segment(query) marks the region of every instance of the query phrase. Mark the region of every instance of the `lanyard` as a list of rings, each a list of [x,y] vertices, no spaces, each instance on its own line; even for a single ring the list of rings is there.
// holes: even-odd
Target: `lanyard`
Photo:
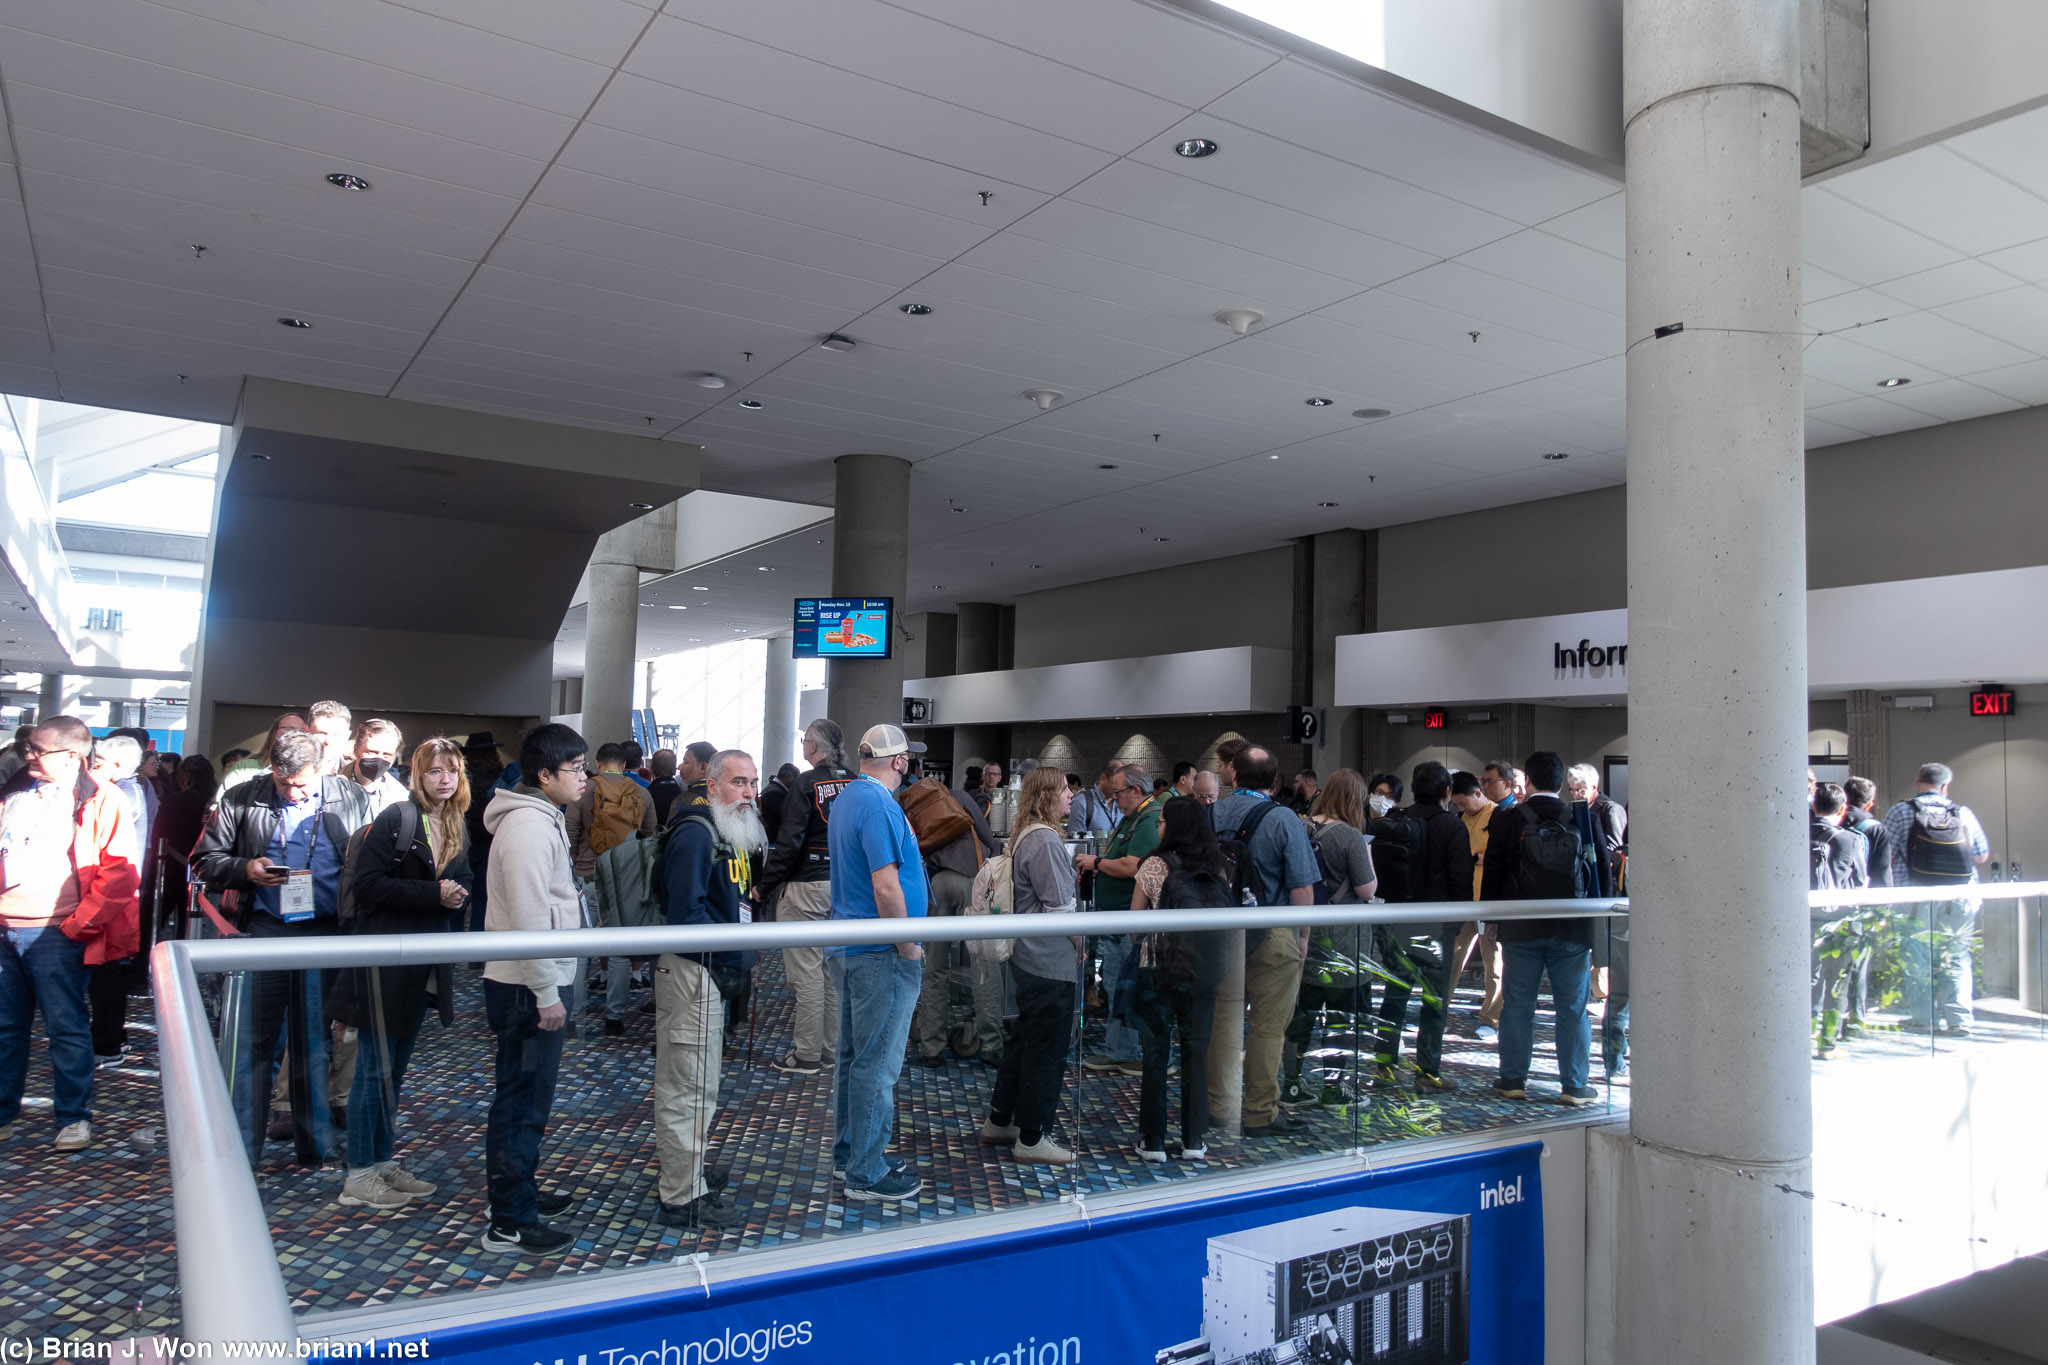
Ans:
[[[314,813],[299,825],[302,830],[308,822],[312,825],[312,832],[307,841],[307,865],[302,868],[292,868],[290,863],[292,848],[297,833],[288,838],[284,831],[284,815],[289,806],[278,806],[278,838],[287,868],[294,871],[310,870],[324,824],[325,799],[323,790],[318,798]]]

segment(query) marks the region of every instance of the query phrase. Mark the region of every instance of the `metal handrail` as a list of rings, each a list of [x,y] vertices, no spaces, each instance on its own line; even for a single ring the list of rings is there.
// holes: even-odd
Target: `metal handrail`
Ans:
[[[1942,903],[1963,900],[2013,899],[2048,896],[2048,881],[1984,882],[1935,887],[1872,887],[1863,889],[1813,892],[1809,893],[1809,906],[1815,909],[1872,906],[1893,906],[1934,902]]]

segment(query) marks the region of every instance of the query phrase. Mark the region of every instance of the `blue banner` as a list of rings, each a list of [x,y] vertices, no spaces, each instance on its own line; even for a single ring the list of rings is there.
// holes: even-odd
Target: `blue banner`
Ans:
[[[819,1267],[631,1298],[436,1332],[424,1341],[425,1359],[479,1365],[867,1365],[1240,1365],[1464,1365],[1540,1365],[1545,1350],[1540,1144],[1533,1143],[1284,1187],[1123,1212],[886,1255],[850,1258]],[[380,1358],[410,1354],[396,1340],[377,1343]]]

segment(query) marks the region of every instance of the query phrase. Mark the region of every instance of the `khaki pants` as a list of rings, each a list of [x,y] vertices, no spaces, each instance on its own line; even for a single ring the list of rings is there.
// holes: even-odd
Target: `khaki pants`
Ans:
[[[703,1175],[710,1123],[718,1102],[723,1043],[723,1000],[706,970],[697,963],[669,953],[658,956],[653,975],[656,1010],[656,1060],[653,1092],[656,1145],[660,1168],[658,1191],[663,1204],[684,1206],[706,1193]]]
[[[358,1049],[358,1029],[335,1024],[331,1026],[333,1034],[330,1050],[327,1090],[330,1106],[335,1109],[346,1110],[355,1075]]]
[[[838,1048],[839,1012],[836,986],[826,966],[826,949],[817,947],[790,947],[782,950],[784,973],[794,1000],[793,1049],[798,1059],[806,1062],[833,1061]],[[784,883],[777,906],[777,920],[810,921],[829,919],[831,908],[829,881]]]
[[[1304,962],[1296,931],[1291,928],[1272,928],[1246,961],[1244,994],[1250,1016],[1244,1045],[1243,1120],[1246,1127],[1269,1125],[1277,1115],[1280,1091],[1278,1077],[1285,1032],[1296,1006]]]
[[[1003,1050],[1003,965],[976,962],[968,952],[966,943],[925,943],[921,986],[915,1013],[915,1030],[923,1056],[938,1057],[948,1046],[951,973],[954,966],[964,966],[970,975],[974,1005],[974,1025],[983,1053],[992,1058]],[[954,871],[940,870],[930,874],[930,917],[963,914],[973,887],[971,880]]]
[[[1475,952],[1480,956],[1483,972],[1483,995],[1480,1022],[1498,1028],[1503,1002],[1501,979],[1502,952],[1499,943],[1488,941],[1481,933],[1477,922],[1465,922],[1457,938],[1447,979],[1447,987],[1453,991],[1466,966]]]

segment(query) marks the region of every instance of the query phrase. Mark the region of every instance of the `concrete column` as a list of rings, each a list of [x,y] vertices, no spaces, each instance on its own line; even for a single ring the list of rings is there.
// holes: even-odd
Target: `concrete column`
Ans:
[[[995,671],[998,667],[1002,607],[998,604],[970,602],[958,604],[956,619],[955,650],[955,672],[962,674]]]
[[[593,749],[601,743],[630,739],[637,629],[639,570],[635,563],[604,560],[613,532],[600,538],[598,550],[588,569],[587,623],[583,688],[582,731]]]
[[[1334,707],[1336,637],[1367,632],[1376,629],[1377,531],[1349,529],[1315,535],[1312,544],[1312,581],[1309,656],[1310,705],[1325,708],[1325,743],[1314,753],[1314,766],[1324,775],[1340,767],[1360,768],[1364,758],[1366,718],[1360,707]]]
[[[795,761],[795,722],[797,707],[796,672],[790,632],[786,631],[767,638],[762,752],[759,757],[760,770],[764,781],[783,764]]]
[[[76,695],[75,689],[66,687],[67,679],[64,675],[46,673],[41,676],[36,719],[40,723],[56,716],[66,714],[69,705]]]
[[[1498,724],[1500,728],[1500,752],[1482,757],[1482,764],[1497,757],[1517,766],[1522,765],[1530,753],[1535,749],[1536,709],[1531,703],[1508,703],[1499,708]]]
[[[840,597],[891,597],[900,611],[905,605],[907,573],[909,461],[881,454],[851,454],[835,460],[836,488],[833,557],[833,595]],[[856,757],[857,738],[868,728],[879,723],[899,724],[902,716],[903,661],[898,653],[885,660],[831,660],[828,665],[828,714],[845,732],[850,760]]]
[[[1798,0],[1625,0],[1624,101],[1627,176],[1628,518],[1632,945],[1635,986],[1633,1089],[1629,1137],[1598,1140],[1591,1172],[1590,1359],[1689,1365],[1814,1360],[1804,763],[1807,722],[1801,320]]]
[[[1877,783],[1879,790],[1879,811],[1887,810],[1893,798],[1886,790],[1886,739],[1883,709],[1877,691],[1862,689],[1849,692],[1846,706],[1850,762],[1853,775],[1866,777]]]

